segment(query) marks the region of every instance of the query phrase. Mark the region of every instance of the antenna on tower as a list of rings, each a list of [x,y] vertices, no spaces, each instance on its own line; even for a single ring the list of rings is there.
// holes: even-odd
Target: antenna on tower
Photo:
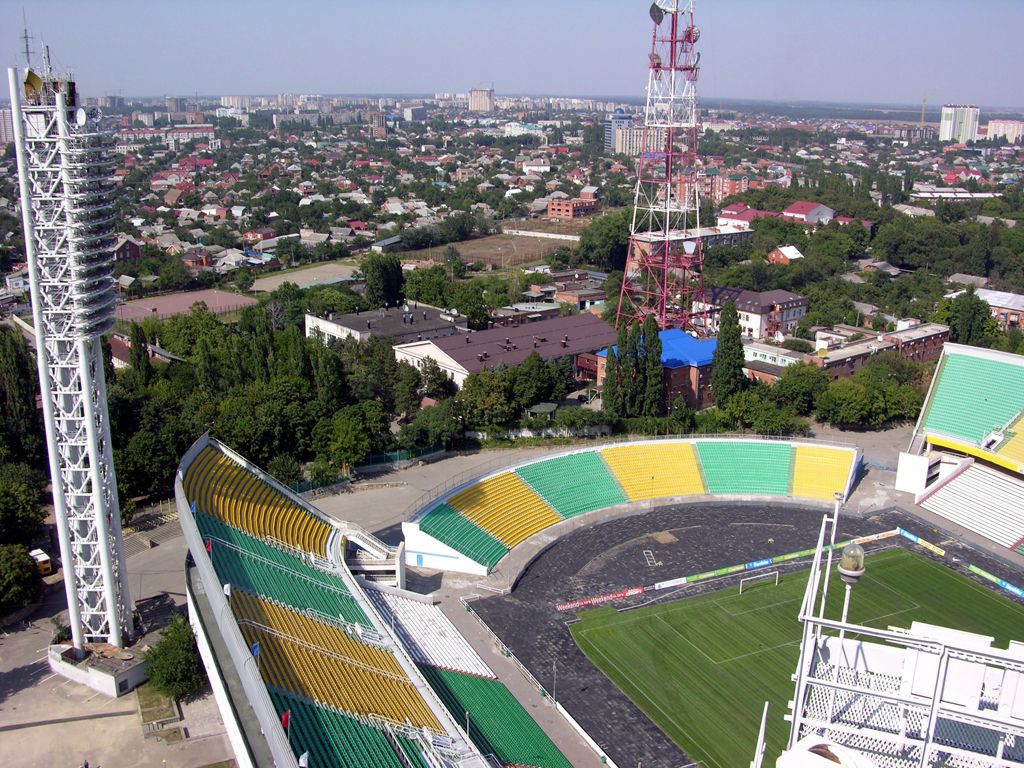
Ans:
[[[35,39],[28,35],[27,24],[27,19],[23,7],[23,33],[21,37],[24,45],[24,54],[27,68],[31,69],[31,57],[30,40]]]
[[[703,246],[700,235],[700,175],[697,145],[701,127],[696,96],[701,57],[695,46],[701,34],[694,20],[694,0],[655,0],[648,11],[654,28],[649,56],[647,96],[634,199],[634,210],[616,323],[618,328],[653,316],[661,329],[677,328],[694,335],[707,335],[708,329],[703,283]]]

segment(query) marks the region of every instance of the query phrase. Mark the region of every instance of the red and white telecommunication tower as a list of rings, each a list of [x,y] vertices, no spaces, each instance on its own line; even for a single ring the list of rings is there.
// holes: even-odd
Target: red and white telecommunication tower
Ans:
[[[693,305],[703,299],[703,249],[699,235],[699,198],[697,156],[698,118],[696,86],[701,55],[695,50],[700,33],[694,22],[694,0],[657,0],[650,7],[653,28],[641,153],[639,157],[630,240],[617,317],[617,325],[641,321],[653,314],[661,328],[679,328],[698,335],[706,334],[704,311]]]

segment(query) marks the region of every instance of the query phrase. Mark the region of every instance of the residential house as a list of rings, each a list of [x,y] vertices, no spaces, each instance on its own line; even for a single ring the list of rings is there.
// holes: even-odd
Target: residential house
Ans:
[[[808,299],[797,294],[780,289],[758,292],[728,287],[708,289],[703,301],[694,301],[695,312],[707,311],[709,328],[716,333],[722,307],[728,301],[732,301],[736,307],[741,331],[745,337],[761,340],[768,338],[778,338],[791,333],[800,319],[806,315],[809,304]]]

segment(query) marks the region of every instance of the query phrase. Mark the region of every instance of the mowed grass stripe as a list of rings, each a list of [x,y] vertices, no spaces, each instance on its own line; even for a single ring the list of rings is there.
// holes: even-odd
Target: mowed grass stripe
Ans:
[[[804,571],[781,577],[778,588],[768,581],[751,586],[740,596],[736,587],[621,614],[608,607],[580,614],[581,621],[571,627],[574,638],[590,659],[690,756],[711,768],[730,768],[750,762],[764,700],[771,702],[767,731],[769,758],[773,762],[788,736],[788,725],[782,718],[794,690],[790,678],[797,664],[800,627],[797,616],[808,573]],[[849,619],[874,627],[908,626],[915,620],[996,636],[996,644],[1004,648],[1009,639],[1024,639],[1024,608],[941,565],[897,547],[868,555],[868,573],[853,592]],[[843,588],[834,567],[827,616],[837,619],[842,608]]]

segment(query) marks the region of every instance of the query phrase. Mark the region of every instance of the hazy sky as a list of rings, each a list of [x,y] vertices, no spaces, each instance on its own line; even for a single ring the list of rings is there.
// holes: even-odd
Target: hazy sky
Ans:
[[[19,38],[25,8],[30,34],[50,44],[56,64],[74,71],[84,94],[154,95],[300,93],[380,93],[456,91],[493,83],[496,93],[643,96],[651,26],[648,0],[322,0],[103,0],[0,0],[0,57],[5,65],[23,65]],[[782,100],[863,101],[887,103],[952,102],[1024,107],[1024,82],[1019,35],[1024,23],[1024,0],[859,0],[697,0],[702,52],[701,94],[707,104],[716,97]]]

